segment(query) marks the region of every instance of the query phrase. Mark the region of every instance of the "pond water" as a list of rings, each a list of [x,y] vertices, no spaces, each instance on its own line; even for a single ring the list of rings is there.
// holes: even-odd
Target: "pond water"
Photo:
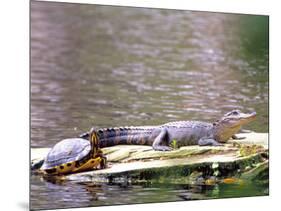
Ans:
[[[256,110],[258,119],[244,128],[260,132],[268,132],[268,17],[262,16],[183,11],[89,5],[43,2],[32,2],[31,1],[31,147],[50,147],[63,138],[74,137],[86,131],[93,126],[104,127],[135,125],[149,125],[160,124],[171,121],[188,120],[214,121],[230,110],[237,108],[246,112]],[[95,185],[72,183],[54,184],[43,181],[36,176],[31,176],[31,209],[63,207],[92,206],[115,204],[186,200],[176,196],[191,191],[184,186],[166,185],[144,187],[140,185],[122,186],[106,184]],[[248,192],[238,188],[217,186],[217,193],[226,189],[227,197],[247,195],[262,195],[263,191],[251,184]],[[222,197],[208,192],[199,193],[207,198]]]
[[[222,183],[214,185],[200,185],[156,183],[139,183],[135,182],[131,183],[102,183],[86,182],[66,181],[58,184],[44,181],[37,176],[31,176],[32,181],[31,188],[38,191],[31,191],[31,201],[32,209],[45,209],[66,208],[113,205],[136,204],[145,203],[183,201],[210,199],[237,197],[260,196],[268,195],[268,185],[269,184],[245,181],[235,184],[224,184]]]

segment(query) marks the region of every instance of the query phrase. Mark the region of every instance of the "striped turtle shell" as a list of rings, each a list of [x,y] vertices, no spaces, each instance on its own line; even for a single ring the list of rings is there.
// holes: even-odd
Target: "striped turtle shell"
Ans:
[[[82,159],[87,157],[91,151],[91,146],[89,141],[81,138],[68,138],[70,139],[65,139],[57,143],[50,151],[47,156],[41,169],[44,170],[53,168],[62,164],[70,163],[81,160]]]

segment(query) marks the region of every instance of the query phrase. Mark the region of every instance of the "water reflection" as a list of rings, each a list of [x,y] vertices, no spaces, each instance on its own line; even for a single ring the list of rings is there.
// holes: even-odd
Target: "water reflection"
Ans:
[[[254,16],[198,12],[117,7],[44,2],[31,1],[31,147],[50,147],[63,138],[76,136],[93,126],[106,127],[125,125],[146,125],[159,124],[176,120],[194,120],[213,121],[231,109],[238,108],[246,112],[254,110],[258,113],[257,120],[247,128],[260,132],[268,132],[268,18],[263,16]],[[47,203],[49,209],[55,197],[54,192],[59,195],[58,188],[32,179],[31,193],[34,207],[46,197],[51,197]],[[95,200],[95,194],[88,195],[87,191],[79,186],[79,195],[87,201]],[[59,188],[64,194],[73,192],[72,186],[68,184]],[[116,193],[111,194],[107,186],[98,195],[105,191],[110,195],[102,197],[117,197]],[[170,200],[171,195],[157,200]],[[72,206],[70,200],[67,205]]]
[[[32,177],[33,183],[31,188],[35,191],[31,191],[31,205],[32,209],[45,209],[83,207],[107,205],[136,204],[143,203],[178,201],[200,200],[205,199],[221,198],[265,195],[269,193],[264,192],[268,186],[266,184],[262,185],[258,183],[244,181],[243,185],[239,184],[224,184],[204,185],[184,184],[162,183],[132,182],[124,183],[97,183],[88,181],[84,182],[66,181],[58,183],[40,181],[40,179],[36,176]]]

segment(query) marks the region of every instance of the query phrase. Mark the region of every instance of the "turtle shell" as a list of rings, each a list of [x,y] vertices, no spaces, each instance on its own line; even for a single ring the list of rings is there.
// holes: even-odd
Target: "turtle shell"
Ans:
[[[91,150],[91,146],[89,141],[81,138],[68,138],[70,139],[65,139],[57,143],[49,152],[41,168],[43,170],[45,170],[50,169],[63,164],[70,163],[77,161],[78,161],[84,158],[89,154]]]

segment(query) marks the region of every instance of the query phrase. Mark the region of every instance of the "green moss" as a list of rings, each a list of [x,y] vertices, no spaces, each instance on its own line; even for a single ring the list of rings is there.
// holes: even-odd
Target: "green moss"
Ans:
[[[268,160],[265,161],[261,163],[255,164],[257,165],[253,168],[250,168],[241,175],[241,178],[245,179],[249,179],[253,180],[258,179],[262,179],[262,176],[263,178],[265,174],[268,178],[269,170],[269,163]]]
[[[172,141],[170,145],[173,149],[178,149],[178,147],[177,140],[175,139],[173,140]]]
[[[253,144],[254,145],[250,145],[240,144],[239,147],[238,155],[242,157],[243,157],[255,154],[259,152],[264,149],[262,146]]]

